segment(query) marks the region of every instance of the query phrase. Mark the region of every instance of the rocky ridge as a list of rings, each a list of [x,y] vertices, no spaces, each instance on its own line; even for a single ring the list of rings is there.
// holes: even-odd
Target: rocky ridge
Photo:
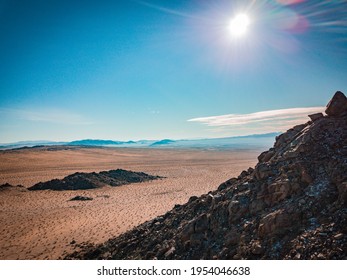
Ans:
[[[28,190],[23,186],[21,185],[14,186],[8,183],[6,183],[1,185],[0,186],[0,192],[3,191],[12,191],[12,190],[24,192]]]
[[[154,176],[141,172],[136,172],[119,169],[116,170],[104,171],[98,173],[94,172],[88,173],[78,172],[65,177],[61,180],[55,179],[45,182],[40,182],[27,189],[33,191],[38,190],[74,190],[93,189],[105,186],[106,185],[114,187],[127,184],[143,182],[151,180],[159,179],[159,176]]]
[[[169,212],[143,224],[124,234],[99,245],[88,245],[65,257],[69,259],[346,259],[347,244],[347,99],[343,93],[337,92],[327,106],[326,115],[320,114],[311,115],[311,121],[294,127],[277,137],[273,147],[259,155],[257,165],[242,172],[238,178],[233,178],[220,185],[217,190],[198,197],[191,197],[185,205],[177,205]]]

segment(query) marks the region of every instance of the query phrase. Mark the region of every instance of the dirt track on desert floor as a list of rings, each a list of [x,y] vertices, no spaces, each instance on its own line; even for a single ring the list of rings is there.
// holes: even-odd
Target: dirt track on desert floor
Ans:
[[[37,148],[7,151],[0,151],[0,185],[6,183],[28,187],[40,181],[45,181],[66,176],[75,172],[96,172],[120,168],[128,170],[145,172],[149,174],[162,176],[166,178],[153,181],[116,187],[104,187],[99,189],[78,191],[28,191],[24,188],[0,190],[0,259],[56,259],[68,252],[72,252],[76,245],[85,242],[99,243],[124,232],[171,209],[176,204],[186,203],[190,196],[206,193],[217,188],[219,184],[228,179],[239,175],[241,171],[256,164],[260,150],[226,150],[222,151],[204,150],[148,149],[105,148]],[[77,194],[94,198],[90,201],[68,201]]]

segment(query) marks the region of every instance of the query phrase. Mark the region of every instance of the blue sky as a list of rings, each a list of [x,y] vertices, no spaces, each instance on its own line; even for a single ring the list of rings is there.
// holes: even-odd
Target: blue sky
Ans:
[[[126,140],[171,138],[175,139],[243,135],[284,130],[292,125],[306,120],[306,113],[321,111],[336,90],[347,91],[347,1],[305,1],[301,0],[235,1],[216,0],[168,1],[106,1],[0,0],[0,143],[28,140],[71,140],[84,138]],[[250,19],[248,30],[241,38],[232,36],[228,27],[231,19],[239,13],[246,13]]]

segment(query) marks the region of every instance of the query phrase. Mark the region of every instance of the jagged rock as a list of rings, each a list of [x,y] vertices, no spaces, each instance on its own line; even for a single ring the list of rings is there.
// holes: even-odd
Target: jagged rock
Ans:
[[[249,204],[244,199],[244,197],[238,197],[236,196],[232,199],[236,199],[230,202],[228,207],[229,217],[229,223],[232,223],[238,220],[248,212],[249,212]]]
[[[86,248],[65,257],[69,259],[228,259],[347,259],[347,249],[347,120],[341,94],[337,94],[329,104],[327,111],[327,115],[294,127],[276,138],[274,147],[258,156],[259,161],[255,168],[244,171],[236,178],[232,178],[221,184],[218,189],[200,197],[192,197],[186,204],[174,207],[171,211],[126,233],[101,244]]]
[[[347,99],[345,95],[342,92],[338,91],[334,94],[334,95],[330,102],[329,102],[325,111],[325,113],[329,116],[339,116],[346,115],[347,111]]]
[[[308,115],[309,117],[313,122],[323,117],[323,114],[321,113],[316,113],[314,114]]]
[[[169,258],[175,251],[175,247],[172,247],[164,254],[165,258]]]
[[[259,237],[272,236],[272,235],[281,234],[286,231],[286,229],[293,225],[294,227],[293,223],[295,223],[294,216],[289,214],[285,210],[281,209],[271,213],[267,215],[260,220],[258,231]]]
[[[264,179],[265,178],[271,176],[273,172],[271,168],[268,164],[264,163],[259,163],[261,164],[258,164],[255,170],[255,175],[258,180]]]
[[[290,195],[299,190],[300,187],[298,183],[286,181],[280,181],[272,184],[266,187],[266,190],[264,190],[267,194],[262,196],[262,197],[264,201],[268,206],[272,206],[283,200]]]
[[[257,255],[261,255],[264,251],[264,249],[258,240],[256,241],[254,241],[251,246],[251,250],[253,254]]]
[[[266,151],[260,154],[259,158],[258,156],[258,161],[261,162],[268,162],[274,154],[275,154],[273,150],[270,149],[269,151]]]

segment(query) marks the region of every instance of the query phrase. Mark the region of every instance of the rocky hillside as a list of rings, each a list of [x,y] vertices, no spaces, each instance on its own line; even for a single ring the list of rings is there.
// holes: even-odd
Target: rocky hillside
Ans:
[[[116,170],[104,171],[98,173],[94,172],[90,173],[86,173],[78,172],[71,175],[67,176],[61,180],[55,179],[45,182],[40,182],[27,189],[29,190],[71,190],[92,189],[105,186],[105,185],[114,186],[118,186],[127,184],[143,182],[160,178],[159,176],[154,176],[141,172],[136,172],[119,169]]]
[[[88,259],[346,259],[347,245],[347,100],[343,93],[337,92],[326,108],[326,115],[319,113],[310,116],[311,121],[294,127],[276,138],[274,147],[260,155],[258,165],[241,173],[238,178],[233,178],[220,185],[218,189],[200,197],[191,197],[186,204],[176,206],[164,215],[147,222],[118,237],[96,246],[86,246],[65,258]]]

